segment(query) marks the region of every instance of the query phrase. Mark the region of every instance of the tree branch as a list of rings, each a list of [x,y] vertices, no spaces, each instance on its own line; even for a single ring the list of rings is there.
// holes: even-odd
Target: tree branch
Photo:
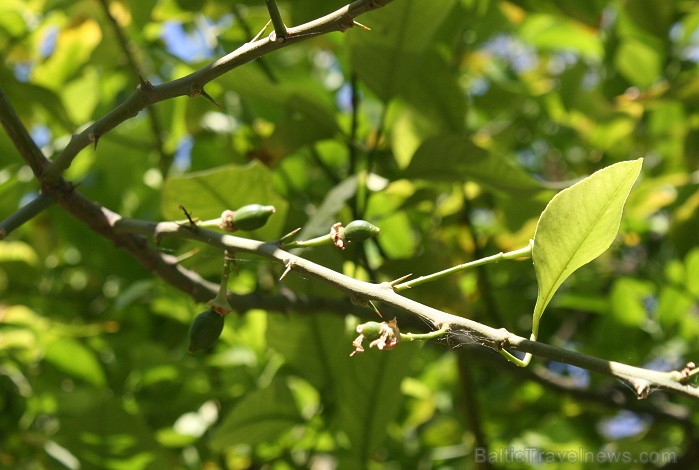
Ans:
[[[344,31],[353,26],[354,18],[365,12],[385,6],[393,0],[358,0],[325,16],[299,26],[288,28],[284,41],[275,40],[269,36],[243,45],[235,51],[184,77],[156,86],[146,82],[140,84],[132,95],[111,111],[78,134],[74,134],[69,143],[55,159],[45,173],[46,183],[57,182],[79,152],[124,121],[133,117],[146,107],[155,103],[181,96],[190,96],[205,95],[204,86],[216,78],[240,66],[264,55],[315,36],[331,32]]]
[[[284,23],[278,6],[276,0],[266,0],[266,4],[275,32],[275,40],[279,40],[284,41],[287,35],[287,28]]]
[[[691,412],[685,407],[663,400],[653,400],[645,401],[633,400],[623,393],[623,388],[614,386],[603,390],[592,390],[581,387],[567,377],[562,377],[547,370],[544,366],[536,365],[525,368],[513,367],[508,361],[503,361],[501,356],[490,351],[473,344],[464,344],[459,350],[460,355],[466,356],[466,362],[475,360],[482,363],[489,368],[495,367],[512,376],[519,381],[530,381],[535,382],[554,392],[567,395],[583,403],[594,403],[608,408],[617,409],[622,408],[638,413],[648,414],[657,421],[678,425],[687,430],[692,428]]]
[[[7,98],[3,90],[0,88],[0,122],[22,157],[31,168],[35,176],[41,176],[50,163],[33,141],[26,128],[17,115],[13,107]]]
[[[47,193],[41,193],[36,197],[5,219],[0,222],[0,240],[4,239],[11,232],[40,213],[49,206],[56,202],[55,196]]]
[[[355,302],[378,301],[395,308],[418,316],[438,328],[448,324],[452,330],[463,330],[483,345],[499,351],[507,347],[569,364],[614,377],[630,384],[639,399],[645,398],[655,389],[665,390],[689,397],[699,399],[699,388],[683,383],[679,371],[660,372],[602,359],[531,340],[513,334],[504,329],[496,329],[468,319],[447,313],[399,295],[388,282],[377,284],[361,281],[342,274],[280,249],[275,243],[268,243],[220,233],[197,227],[182,226],[173,222],[154,222],[123,218],[113,221],[116,231],[126,233],[136,233],[154,238],[172,237],[195,240],[220,248],[256,254],[277,261],[288,269],[304,273],[333,286],[346,294]]]

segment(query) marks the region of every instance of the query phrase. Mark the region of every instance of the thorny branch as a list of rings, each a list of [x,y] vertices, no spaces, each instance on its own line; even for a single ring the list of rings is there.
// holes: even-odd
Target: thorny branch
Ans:
[[[314,36],[352,27],[354,18],[367,11],[384,6],[393,0],[358,0],[328,15],[300,26],[287,28],[284,40],[274,36],[253,40],[226,56],[185,77],[157,86],[144,81],[132,96],[74,137],[53,162],[49,161],[33,142],[4,94],[0,89],[0,121],[21,155],[41,182],[44,192],[57,200],[62,207],[97,233],[127,251],[147,269],[198,301],[206,301],[216,292],[217,286],[178,264],[176,259],[153,248],[142,235],[157,237],[168,236],[195,239],[223,249],[232,248],[271,258],[294,270],[306,273],[334,286],[355,298],[380,301],[386,306],[411,313],[427,320],[438,328],[448,324],[453,330],[466,331],[484,345],[495,349],[507,347],[560,361],[612,376],[631,384],[639,398],[644,398],[655,388],[699,399],[699,390],[679,380],[676,372],[657,372],[588,356],[534,341],[460,317],[445,313],[401,296],[388,283],[374,284],[353,279],[279,249],[277,245],[220,234],[202,229],[191,230],[172,223],[157,223],[126,219],[79,194],[71,184],[62,179],[62,175],[78,153],[115,127],[152,104],[179,96],[205,95],[204,85],[232,69],[279,49]],[[239,312],[253,308],[306,310],[310,307],[317,311],[340,308],[344,311],[360,310],[346,302],[319,299],[309,300],[288,295],[249,295],[232,298]],[[502,363],[518,374],[522,370]]]
[[[377,301],[394,308],[420,317],[438,329],[448,325],[452,331],[461,330],[476,338],[479,343],[496,350],[508,348],[555,360],[614,377],[629,384],[641,400],[657,389],[671,391],[685,396],[699,399],[699,388],[687,384],[680,371],[660,372],[602,359],[528,339],[511,333],[503,328],[496,329],[469,319],[444,312],[402,296],[394,290],[394,286],[387,282],[377,284],[357,280],[283,250],[275,243],[263,242],[215,232],[201,228],[192,229],[173,222],[154,222],[121,218],[113,221],[116,231],[127,233],[135,233],[156,239],[171,237],[196,240],[224,250],[228,249],[259,255],[276,261],[290,270],[297,271],[313,277],[333,286],[352,298],[367,301]]]
[[[278,39],[275,34],[246,43],[233,52],[184,77],[159,85],[154,85],[147,81],[143,81],[132,95],[111,111],[78,134],[74,134],[69,143],[50,165],[42,176],[45,182],[57,182],[80,151],[97,141],[105,134],[123,122],[137,115],[139,111],[155,103],[181,96],[208,96],[204,90],[204,86],[216,78],[240,66],[272,52],[312,37],[331,32],[344,31],[354,25],[354,18],[365,12],[385,6],[393,0],[358,0],[325,16],[299,26],[286,28],[286,34],[283,40]]]

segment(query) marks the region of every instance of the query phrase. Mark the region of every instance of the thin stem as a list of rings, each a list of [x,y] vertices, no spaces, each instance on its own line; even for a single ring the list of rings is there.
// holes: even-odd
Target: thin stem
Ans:
[[[42,193],[30,201],[8,217],[0,222],[0,240],[4,239],[7,235],[20,226],[33,218],[47,208],[56,202],[56,197],[52,194]]]
[[[450,328],[448,324],[436,330],[426,333],[400,333],[400,340],[405,342],[409,342],[421,340],[428,340],[440,338],[449,332]]]
[[[534,356],[530,353],[526,353],[522,359],[520,359],[505,349],[501,349],[497,351],[506,359],[510,362],[518,366],[523,368],[528,366]],[[536,337],[532,334],[530,338],[532,341],[536,341]]]
[[[533,244],[532,243],[520,249],[508,252],[503,252],[487,257],[458,265],[429,275],[419,277],[393,286],[397,292],[422,284],[440,279],[450,274],[486,264],[496,263],[502,260],[509,260],[530,257]]]
[[[485,432],[483,428],[483,421],[481,415],[481,407],[479,403],[478,394],[480,388],[482,388],[482,384],[473,378],[474,370],[473,364],[467,355],[462,352],[457,355],[457,368],[462,399],[463,409],[467,425],[473,434],[475,447],[488,451],[488,443]],[[486,459],[482,462],[476,462],[476,468],[483,469],[493,468],[493,465]]]
[[[270,15],[271,20],[275,30],[276,39],[283,40],[287,37],[287,29],[284,23],[278,6],[276,0],[266,0],[266,5]]]
[[[307,240],[293,241],[282,244],[285,249],[299,248],[314,247],[319,246],[328,245],[333,243],[332,234],[328,234],[320,236]]]
[[[350,77],[351,105],[351,118],[350,133],[348,139],[349,166],[348,171],[349,175],[354,175],[356,171],[357,159],[357,140],[358,118],[359,103],[360,101],[356,74],[352,73]]]
[[[500,314],[498,306],[494,296],[492,287],[489,278],[487,269],[481,269],[476,272],[478,290],[483,299],[485,307],[484,309],[488,319],[496,324],[505,324]],[[467,230],[467,233],[470,238],[473,245],[473,257],[480,258],[484,256],[483,246],[487,245],[487,242],[482,245],[479,240],[477,232],[477,227],[473,224],[472,217],[473,208],[465,187],[465,185],[461,185],[462,193],[463,211],[463,215]],[[473,313],[477,314],[477,311]]]
[[[230,271],[230,266],[234,259],[227,249],[224,256],[224,266],[221,279],[216,297],[208,302],[206,305],[216,312],[224,316],[228,314],[232,309],[228,300],[228,282]]]
[[[247,20],[241,12],[241,8],[239,3],[237,3],[232,7],[232,12],[236,20],[243,30],[250,43],[259,39],[272,21],[270,19],[267,24],[257,35],[254,35]],[[278,80],[264,57],[260,57],[256,62],[262,71],[272,83],[278,83]]]

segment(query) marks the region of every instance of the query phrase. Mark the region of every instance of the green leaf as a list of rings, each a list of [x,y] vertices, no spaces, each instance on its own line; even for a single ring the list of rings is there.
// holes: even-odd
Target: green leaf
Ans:
[[[466,95],[458,84],[459,78],[444,58],[439,55],[437,50],[430,50],[426,55],[420,67],[407,83],[401,96],[423,119],[441,132],[462,132],[465,126],[466,106]]]
[[[643,38],[628,38],[622,42],[617,51],[615,61],[620,74],[624,76],[628,81],[637,86],[643,88],[650,86],[661,76],[665,60],[659,42]]]
[[[75,378],[83,380],[96,386],[103,386],[106,382],[105,373],[96,357],[95,353],[78,341],[64,337],[51,342],[48,346],[45,353],[45,360],[51,363],[59,369]]]
[[[225,418],[219,428],[215,431],[210,443],[211,447],[221,452],[233,444],[245,443],[253,445],[265,442],[270,442],[292,427],[303,421],[297,408],[292,394],[285,380],[277,378],[272,381],[269,387],[251,392],[240,401]]]
[[[557,194],[550,202],[539,219],[535,233],[532,256],[538,283],[538,296],[533,315],[533,334],[535,338],[538,333],[539,321],[544,310],[559,287],[574,271],[596,258],[610,246],[618,231],[624,205],[632,187],[640,172],[643,159],[618,163],[601,170]]]
[[[628,277],[624,277],[617,280],[612,287],[610,298],[611,304],[611,313],[618,322],[623,325],[635,327],[642,327],[648,318],[647,308],[643,303],[654,295],[653,283]]]
[[[351,176],[339,183],[328,192],[320,206],[308,219],[302,230],[296,237],[299,241],[305,239],[323,234],[328,233],[333,223],[337,222],[337,213],[345,206],[346,202],[356,194],[358,184],[357,177]]]
[[[97,391],[81,389],[77,389],[71,392],[59,392],[55,398],[62,405],[59,409],[60,431],[55,434],[54,439],[77,459],[80,465],[69,468],[95,468],[110,470],[142,470],[156,468],[169,468],[167,461],[167,454],[154,438],[150,423],[138,412],[132,409],[127,412],[121,400],[115,400],[111,390],[103,389]],[[68,468],[62,466],[53,468]]]
[[[344,322],[341,317],[326,315],[287,319],[275,316],[269,324],[267,333],[269,345],[284,356],[287,365],[319,390],[325,407],[336,410],[333,421],[333,427],[344,434],[352,446],[348,458],[347,468],[365,468],[372,451],[380,446],[386,434],[388,425],[395,419],[401,404],[400,384],[408,372],[411,361],[418,349],[414,344],[399,344],[395,350],[383,351],[368,348],[365,353],[350,358],[352,338],[344,334]]]
[[[504,192],[519,191],[528,191],[541,189],[541,185],[530,176],[520,167],[513,162],[502,156],[490,153],[486,150],[473,144],[468,137],[452,134],[445,134],[427,140],[419,147],[405,173],[404,177],[419,179],[462,182],[470,180]]]
[[[390,425],[396,417],[401,406],[402,398],[400,384],[408,372],[411,362],[419,348],[414,344],[399,344],[395,350],[385,351],[370,349],[354,358],[347,357],[342,369],[342,379],[337,385],[339,411],[334,424],[337,428],[345,433],[351,444],[349,455],[343,456],[350,461],[345,461],[347,468],[365,468],[372,452],[381,445]]]
[[[521,38],[530,44],[544,50],[571,50],[589,59],[600,60],[604,53],[602,42],[596,31],[575,21],[568,21],[557,16],[542,14],[533,14],[528,16],[519,33]]]
[[[33,268],[38,266],[40,261],[36,252],[32,246],[21,241],[13,241],[7,240],[0,244],[0,264],[11,263],[22,263]]]
[[[290,318],[276,315],[271,316],[267,328],[267,339],[269,346],[284,356],[284,360],[294,372],[309,382],[322,393],[332,390],[333,382],[341,372],[342,367],[351,350],[351,340],[347,339],[345,334],[344,319],[338,315],[315,314],[310,316]]]
[[[267,167],[258,162],[252,162],[245,166],[229,165],[209,170],[168,178],[164,185],[161,204],[164,217],[173,220],[180,220],[185,216],[179,208],[181,204],[195,217],[202,219],[211,219],[219,217],[222,211],[226,209],[234,210],[242,206],[255,203],[274,206],[276,211],[265,226],[253,232],[259,238],[272,238],[279,236],[284,222],[288,206],[287,202],[273,190],[272,174]]]
[[[454,0],[406,0],[398,2],[394,2],[381,9],[375,10],[363,16],[360,20],[373,30],[369,32],[356,28],[348,33],[348,41],[352,66],[356,73],[381,99],[386,101],[397,94],[408,80],[418,71],[425,51],[442,23],[454,6]]]
[[[42,84],[51,89],[60,89],[79,69],[83,67],[102,39],[102,31],[98,23],[92,19],[85,19],[81,21],[77,18],[74,22],[70,22],[68,27],[60,31],[54,52],[42,63],[37,66],[33,73],[36,83]]]

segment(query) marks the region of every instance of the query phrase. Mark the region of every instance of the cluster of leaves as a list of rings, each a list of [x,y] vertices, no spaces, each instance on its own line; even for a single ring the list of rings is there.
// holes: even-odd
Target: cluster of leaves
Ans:
[[[236,69],[206,86],[222,110],[200,97],[163,101],[101,137],[97,146],[81,152],[65,175],[86,196],[123,215],[153,220],[182,219],[181,205],[201,220],[218,217],[222,210],[254,203],[273,205],[277,212],[252,237],[268,241],[301,226],[300,240],[323,234],[334,222],[367,219],[382,229],[379,238],[340,250],[317,248],[303,256],[358,278],[380,281],[436,271],[488,254],[525,247],[546,204],[569,181],[620,161],[645,157],[643,176],[628,201],[621,237],[601,259],[580,269],[551,300],[537,337],[593,355],[656,368],[675,368],[697,356],[699,277],[697,170],[699,137],[697,63],[699,14],[694,1],[397,0],[358,19],[372,31],[356,28],[299,43]],[[501,357],[470,348],[460,335],[429,345],[405,344],[390,353],[365,353],[349,359],[356,316],[375,320],[374,314],[346,304],[339,293],[293,273],[277,283],[283,267],[242,257],[228,287],[247,305],[229,318],[212,355],[187,355],[187,328],[201,307],[55,206],[0,243],[0,464],[15,468],[244,468],[269,463],[275,468],[307,467],[335,461],[352,469],[383,465],[469,467],[478,447],[650,451],[691,457],[697,423],[678,398],[653,394],[645,407],[603,397],[624,396],[623,387],[574,368],[536,360],[532,372],[513,372]],[[121,0],[5,0],[0,3],[0,86],[47,157],[57,155],[81,126],[102,116],[132,93],[139,81],[134,66],[154,84],[180,78],[248,41],[269,18],[263,1]],[[536,276],[530,263],[513,263],[453,276],[406,294],[429,305],[524,334],[529,333],[537,298]],[[0,132],[0,220],[36,195],[38,186],[7,135]],[[165,241],[159,249],[179,257],[183,265],[217,282],[223,254],[199,244]],[[339,0],[280,2],[286,24],[301,24],[343,5]]]

